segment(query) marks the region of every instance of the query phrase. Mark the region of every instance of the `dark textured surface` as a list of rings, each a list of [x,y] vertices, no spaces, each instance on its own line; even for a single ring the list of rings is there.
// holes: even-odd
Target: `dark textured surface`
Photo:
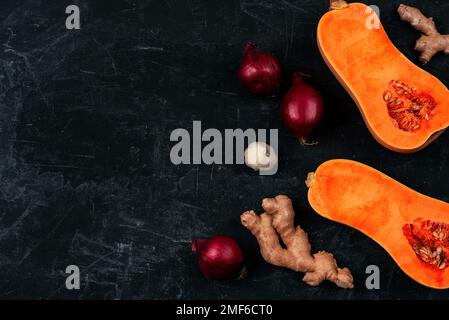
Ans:
[[[176,298],[377,299],[419,298],[426,299],[449,298],[449,292],[428,289],[417,284],[402,273],[380,246],[358,232],[321,218],[307,204],[304,177],[323,161],[337,157],[355,159],[373,166],[423,193],[448,201],[449,153],[449,135],[444,134],[427,149],[412,155],[399,155],[382,148],[369,134],[355,105],[328,70],[318,52],[315,39],[317,21],[327,8],[327,1],[273,0],[155,0],[73,1],[3,0],[0,11],[0,298],[104,298],[109,299]],[[280,193],[289,194],[295,201],[298,221],[309,233],[315,249],[326,249],[335,253],[341,265],[349,266],[354,273],[357,289],[341,290],[328,283],[314,289],[302,283],[298,274],[262,262],[255,239],[239,224],[239,213],[250,208],[260,209],[260,199]],[[328,120],[314,133],[319,146],[303,148],[281,126],[278,114],[279,98],[257,98],[240,90],[235,74],[244,42],[249,40],[278,55],[287,73],[297,69],[312,76],[310,80],[324,94]],[[204,128],[280,128],[280,171],[275,177],[261,177],[242,166],[173,166],[169,158],[171,129],[192,126],[192,120],[202,120]],[[192,238],[209,236],[217,233],[232,234],[240,241],[248,257],[250,275],[241,282],[221,283],[206,280],[199,272],[188,244]],[[417,57],[413,45],[418,33],[398,18],[395,10],[400,1],[371,1],[380,7],[383,24],[397,47],[416,63]],[[447,21],[449,6],[445,1],[407,1],[434,16],[442,32],[449,33]],[[82,27],[80,31],[65,30],[65,6],[77,3],[81,7]],[[381,269],[381,290],[369,291],[364,288],[365,266],[376,263]],[[81,269],[81,291],[65,290],[65,266],[76,263]],[[439,55],[425,68],[448,84],[449,58]]]

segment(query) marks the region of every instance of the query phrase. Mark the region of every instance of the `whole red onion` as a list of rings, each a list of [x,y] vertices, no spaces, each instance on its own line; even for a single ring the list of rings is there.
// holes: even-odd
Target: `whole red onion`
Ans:
[[[264,52],[257,51],[254,45],[248,42],[245,46],[244,56],[238,71],[238,77],[242,86],[251,92],[255,94],[270,96],[274,95],[278,90],[280,86],[282,78],[281,66],[279,62],[272,54]]]
[[[198,253],[198,262],[201,272],[209,278],[217,280],[229,280],[233,278],[242,278],[246,273],[246,269],[244,265],[242,252],[238,243],[231,237],[223,235],[217,235],[207,239],[200,239],[192,241],[192,251]]]
[[[306,138],[321,120],[324,114],[323,100],[319,93],[311,86],[304,82],[299,73],[294,73],[293,78],[293,82],[291,87],[283,99],[281,105],[281,115],[284,123],[294,134],[300,140],[301,144],[306,144]]]

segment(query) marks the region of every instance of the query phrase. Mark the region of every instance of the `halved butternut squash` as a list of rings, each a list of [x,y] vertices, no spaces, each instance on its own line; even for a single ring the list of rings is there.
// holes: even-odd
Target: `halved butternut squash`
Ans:
[[[381,245],[391,256],[401,269],[414,280],[428,287],[442,289],[449,288],[449,204],[421,194],[407,187],[373,168],[357,162],[346,160],[332,160],[322,164],[315,172],[309,174],[307,183],[309,187],[308,200],[313,209],[322,216],[331,220],[348,225],[364,233]]]
[[[319,23],[317,33],[318,45],[322,56],[330,69],[356,103],[370,132],[379,143],[395,152],[410,153],[420,150],[437,138],[449,125],[449,91],[437,78],[417,66],[405,57],[393,44],[378,20],[373,23],[372,19],[378,19],[369,6],[359,3],[346,4],[342,1],[338,1],[339,7],[324,14]]]

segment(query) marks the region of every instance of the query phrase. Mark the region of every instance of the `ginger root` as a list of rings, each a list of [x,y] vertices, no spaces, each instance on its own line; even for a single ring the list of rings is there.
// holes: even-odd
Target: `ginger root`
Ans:
[[[423,34],[416,42],[415,50],[421,52],[420,61],[424,64],[428,63],[438,52],[442,51],[446,54],[449,54],[449,35],[443,35],[439,33],[433,20],[433,18],[427,18],[419,9],[402,4],[398,7],[398,13],[403,21],[409,22],[412,26]]]
[[[295,213],[290,198],[284,195],[280,195],[273,198],[263,199],[262,206],[266,212],[259,216],[253,211],[248,211],[241,214],[241,221],[242,225],[249,229],[256,238],[259,244],[261,253],[265,261],[276,266],[285,267],[295,271],[305,273],[303,281],[312,286],[316,286],[326,280],[332,281],[338,286],[342,288],[353,288],[353,278],[348,268],[338,268],[336,261],[332,254],[322,251],[312,255],[307,233],[298,225],[295,229],[294,222]],[[280,245],[279,237],[280,237],[286,248]]]

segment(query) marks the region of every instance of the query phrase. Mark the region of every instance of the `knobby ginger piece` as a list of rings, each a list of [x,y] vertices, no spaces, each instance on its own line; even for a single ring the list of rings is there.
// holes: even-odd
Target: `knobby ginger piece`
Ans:
[[[421,52],[420,61],[424,64],[428,63],[438,52],[442,51],[446,54],[449,54],[449,35],[443,35],[439,33],[433,20],[433,18],[427,18],[419,9],[402,4],[397,8],[401,19],[411,24],[412,26],[423,34],[416,42],[415,50]]]
[[[303,281],[312,286],[316,286],[326,280],[332,281],[338,286],[342,288],[353,288],[353,278],[348,268],[339,268],[332,254],[322,251],[311,255],[311,246],[306,232],[299,226],[294,227],[294,218],[295,214],[290,198],[284,195],[280,195],[273,198],[263,199],[262,206],[265,212],[258,216],[254,211],[250,211],[244,212],[241,216],[241,221],[242,225],[249,229],[256,238],[259,244],[261,253],[265,261],[276,266],[288,268],[295,271],[305,273]],[[285,249],[280,245],[279,236],[285,245]]]

